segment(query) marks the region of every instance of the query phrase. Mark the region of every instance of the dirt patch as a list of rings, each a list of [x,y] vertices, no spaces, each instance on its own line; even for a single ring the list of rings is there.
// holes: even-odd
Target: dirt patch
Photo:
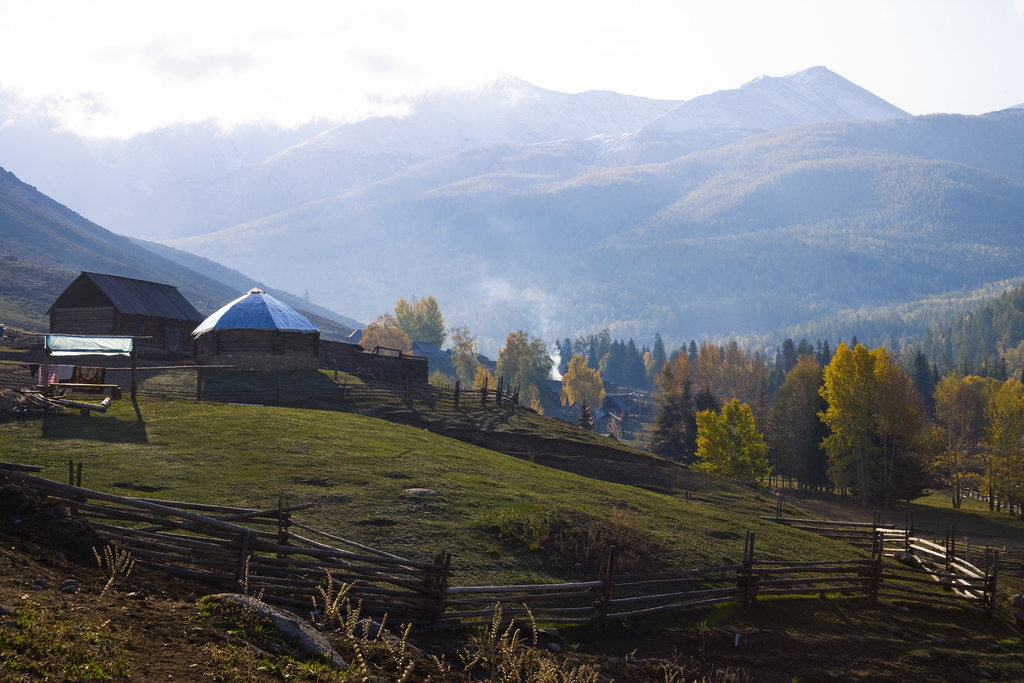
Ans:
[[[95,565],[94,549],[105,545],[86,520],[71,517],[59,501],[41,498],[35,491],[17,484],[0,485],[0,526],[6,535],[57,553],[72,562],[82,565]]]

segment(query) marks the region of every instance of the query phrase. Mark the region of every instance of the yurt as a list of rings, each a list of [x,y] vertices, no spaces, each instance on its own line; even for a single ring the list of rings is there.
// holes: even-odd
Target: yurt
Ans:
[[[201,363],[235,365],[238,369],[263,372],[275,372],[318,368],[320,331],[302,315],[287,305],[258,288],[253,288],[243,296],[229,303],[204,320],[194,331],[196,359]]]

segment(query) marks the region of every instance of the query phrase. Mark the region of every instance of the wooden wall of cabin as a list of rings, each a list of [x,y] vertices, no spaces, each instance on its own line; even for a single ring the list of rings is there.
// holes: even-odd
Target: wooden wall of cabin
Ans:
[[[132,336],[136,338],[135,347],[143,351],[148,350],[164,352],[175,352],[192,353],[191,335],[198,323],[147,316],[121,314],[117,316],[118,334],[125,336]]]
[[[197,355],[218,355],[228,353],[259,353],[272,355],[293,354],[306,354],[317,357],[319,348],[319,334],[258,330],[215,330],[201,335],[195,341]]]
[[[55,334],[88,335],[113,335],[120,334],[116,326],[116,310],[111,307],[90,307],[86,308],[72,308],[50,309],[50,333]]]
[[[263,372],[275,372],[310,369],[316,369],[318,365],[319,334],[258,330],[215,330],[201,335],[195,339],[195,356],[203,364],[233,365],[239,370]]]

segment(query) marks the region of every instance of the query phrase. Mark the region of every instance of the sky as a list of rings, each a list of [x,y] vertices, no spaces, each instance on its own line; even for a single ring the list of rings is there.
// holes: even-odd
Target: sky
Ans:
[[[78,135],[125,137],[168,124],[214,119],[227,127],[242,123],[271,123],[292,127],[316,118],[350,122],[376,114],[402,113],[410,102],[439,91],[474,88],[504,72],[553,91],[576,92],[597,89],[664,99],[684,99],[740,85],[760,75],[780,76],[821,64],[912,114],[949,113],[978,114],[1024,103],[1024,0],[846,1],[623,1],[409,2],[250,2],[39,2],[0,0],[0,105],[25,114],[44,112]]]

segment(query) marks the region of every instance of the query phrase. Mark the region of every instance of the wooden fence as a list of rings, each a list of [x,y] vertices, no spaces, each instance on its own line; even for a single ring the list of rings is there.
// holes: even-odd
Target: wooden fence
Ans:
[[[865,550],[873,546],[875,533],[881,534],[890,548],[901,548],[903,552],[922,554],[936,561],[941,559],[947,571],[955,564],[962,563],[972,566],[978,561],[990,561],[985,559],[993,557],[994,549],[973,544],[968,537],[957,538],[955,526],[946,527],[942,544],[919,535],[915,529],[912,511],[907,510],[904,528],[899,530],[892,524],[882,523],[880,511],[875,513],[873,523],[864,523],[782,517],[782,497],[777,502],[776,516],[762,516],[761,519],[771,521],[848,543]],[[995,570],[1009,573],[1024,579],[1024,553],[1008,551],[1003,547],[997,555]]]
[[[391,399],[412,402],[446,403],[456,408],[478,406],[516,407],[520,398],[518,389],[505,385],[503,378],[499,378],[499,386],[477,390],[464,390],[458,381],[454,387],[443,388],[414,382],[361,384],[350,385],[342,379],[341,384],[317,383],[285,383],[281,379],[276,386],[261,386],[241,381],[235,376],[228,377],[206,372],[202,385],[197,391],[197,399],[221,402],[278,405],[293,403],[326,403],[335,404],[349,400]]]
[[[138,563],[186,578],[207,582],[231,591],[244,591],[300,612],[323,608],[320,591],[329,579],[334,590],[351,583],[349,598],[362,603],[362,612],[432,629],[489,624],[500,603],[504,620],[523,618],[528,610],[539,623],[604,625],[613,620],[733,603],[749,606],[758,598],[815,594],[845,594],[962,608],[991,615],[994,608],[998,573],[998,551],[986,553],[981,568],[958,558],[947,564],[934,561],[946,558],[943,546],[914,538],[909,553],[880,530],[875,531],[868,558],[816,561],[756,558],[754,532],[747,532],[741,563],[657,573],[628,574],[617,571],[615,547],[607,548],[599,574],[593,581],[555,584],[499,586],[451,586],[451,553],[441,551],[430,561],[412,561],[316,530],[293,519],[293,513],[312,506],[284,504],[265,510],[121,497],[81,488],[81,469],[69,463],[69,484],[65,485],[28,474],[29,467],[0,464],[0,477],[27,485],[42,494],[66,500],[73,513],[89,519],[101,538],[131,552]]]
[[[0,465],[0,477],[23,483],[43,495],[66,500],[73,514],[87,518],[101,538],[131,552],[137,563],[189,579],[203,581],[231,591],[245,590],[251,595],[263,594],[266,601],[308,612],[320,594],[318,587],[325,586],[329,575],[335,590],[344,583],[352,585],[349,595],[353,602],[361,600],[363,613],[380,617],[387,614],[408,624],[433,626],[450,570],[450,554],[441,553],[433,562],[415,562],[312,529],[291,519],[293,513],[312,505],[286,506],[265,510],[121,497],[35,477],[8,465]],[[321,543],[294,532],[297,527],[338,544]]]

